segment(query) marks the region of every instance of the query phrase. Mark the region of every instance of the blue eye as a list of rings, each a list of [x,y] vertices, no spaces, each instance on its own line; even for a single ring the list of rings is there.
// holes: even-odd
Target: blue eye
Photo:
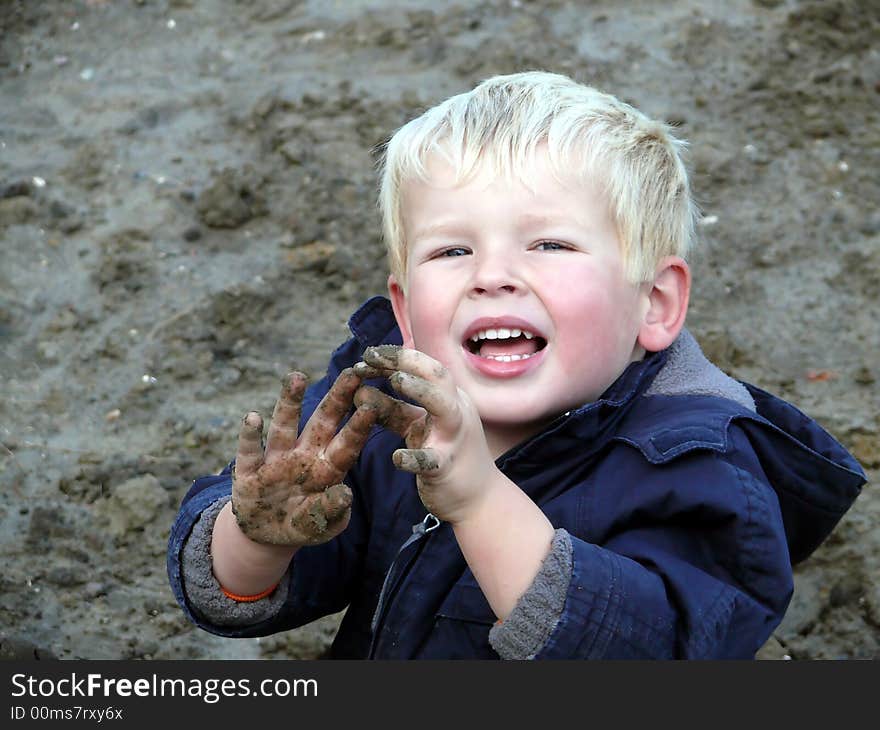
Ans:
[[[567,250],[570,248],[565,245],[555,241],[541,241],[537,243],[535,248],[539,250],[555,251],[556,250]]]
[[[459,247],[454,247],[442,251],[437,254],[437,257],[454,257],[467,255],[470,253],[467,248]]]

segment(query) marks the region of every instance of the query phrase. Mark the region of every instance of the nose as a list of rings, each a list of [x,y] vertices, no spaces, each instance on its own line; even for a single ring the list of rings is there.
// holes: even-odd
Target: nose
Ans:
[[[477,257],[471,283],[471,296],[478,297],[505,294],[515,294],[524,290],[524,284],[516,272],[510,255],[485,253]]]

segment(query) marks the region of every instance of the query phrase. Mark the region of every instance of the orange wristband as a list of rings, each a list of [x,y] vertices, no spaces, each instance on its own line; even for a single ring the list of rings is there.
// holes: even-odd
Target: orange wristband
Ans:
[[[226,597],[238,602],[254,602],[270,595],[278,587],[279,583],[277,583],[269,588],[257,594],[244,596],[235,594],[227,590],[222,586],[220,586],[222,591]]]

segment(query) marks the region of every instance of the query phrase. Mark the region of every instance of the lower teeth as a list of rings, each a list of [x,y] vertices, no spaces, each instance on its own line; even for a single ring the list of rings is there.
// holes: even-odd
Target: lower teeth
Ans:
[[[513,355],[509,356],[505,355],[493,356],[492,355],[484,356],[486,359],[490,359],[498,361],[507,362],[522,360],[532,357],[532,354],[527,354],[523,355]]]

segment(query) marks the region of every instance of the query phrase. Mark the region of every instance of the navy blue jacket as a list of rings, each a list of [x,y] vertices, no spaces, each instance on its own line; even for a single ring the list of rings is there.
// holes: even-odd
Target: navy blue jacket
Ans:
[[[500,456],[497,466],[544,511],[553,525],[572,535],[573,571],[561,618],[537,658],[752,658],[782,619],[793,591],[791,565],[805,558],[822,542],[856,498],[865,479],[860,466],[840,444],[796,408],[748,384],[756,412],[732,400],[709,395],[645,395],[667,357],[666,350],[631,364],[600,399],[558,418],[546,430]],[[181,578],[181,548],[203,509],[232,491],[229,472],[196,479],[183,501],[169,540],[168,571],[174,594],[191,621],[209,631],[229,637],[252,637],[288,630],[348,607],[332,647],[333,658],[499,658],[488,643],[488,632],[496,619],[457,545],[451,527],[444,523],[398,552],[427,514],[415,489],[414,476],[394,469],[389,455],[402,445],[398,435],[376,426],[347,480],[355,496],[349,528],[328,544],[300,549],[293,560],[286,604],[277,616],[245,628],[216,627],[200,618],[189,605]],[[341,370],[358,361],[367,345],[402,342],[387,300],[376,296],[350,319],[353,337],[333,354],[326,377],[308,389],[303,410],[304,423]],[[370,627],[385,582],[375,633]],[[389,392],[387,382],[371,382]]]

